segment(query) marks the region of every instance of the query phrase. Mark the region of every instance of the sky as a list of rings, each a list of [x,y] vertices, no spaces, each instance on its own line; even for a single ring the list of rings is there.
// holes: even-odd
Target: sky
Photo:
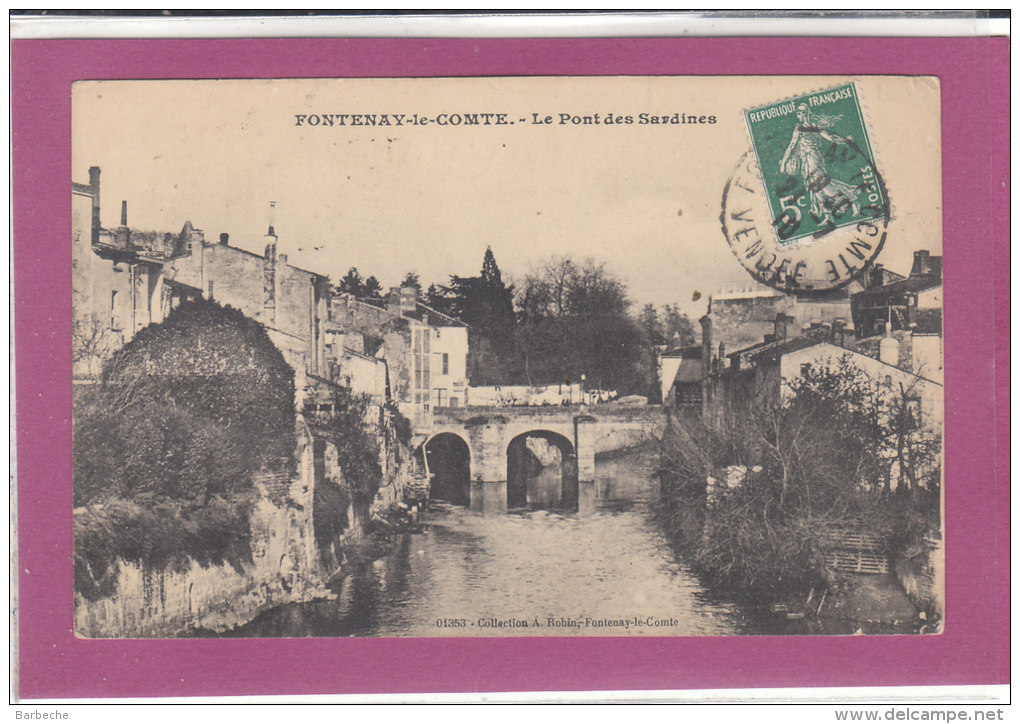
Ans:
[[[72,181],[87,183],[89,166],[102,168],[102,222],[107,228],[119,225],[120,200],[127,200],[131,228],[177,232],[188,219],[212,241],[229,232],[231,244],[261,254],[273,200],[279,249],[294,264],[339,279],[351,265],[389,287],[413,269],[425,284],[478,274],[486,247],[491,246],[505,279],[521,280],[531,267],[550,257],[596,258],[627,284],[634,305],[678,303],[687,312],[700,315],[709,294],[760,287],[735,260],[718,222],[724,187],[750,144],[742,110],[853,80],[857,83],[871,143],[892,203],[892,220],[879,262],[900,273],[908,273],[914,249],[941,254],[941,178],[938,80],[931,77],[658,77],[152,81],[88,81],[75,83],[72,92]],[[436,125],[437,115],[506,113],[507,125]],[[673,118],[676,113],[706,122],[640,124],[640,113]],[[391,126],[352,126],[354,114],[387,114]],[[310,117],[334,114],[334,126],[311,125]],[[634,122],[605,124],[608,117],[630,116]],[[433,121],[427,125],[412,124],[413,115]],[[574,120],[598,114],[599,124]]]

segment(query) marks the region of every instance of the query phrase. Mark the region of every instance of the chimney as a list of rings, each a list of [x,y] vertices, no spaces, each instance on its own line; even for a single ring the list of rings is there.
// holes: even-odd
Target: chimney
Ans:
[[[875,264],[868,273],[868,277],[867,288],[870,288],[882,286],[884,274],[884,269],[882,264]]]
[[[275,201],[270,201],[269,227],[268,228],[267,236],[270,237],[276,238],[276,234],[274,226],[275,218]]]
[[[100,210],[100,178],[101,170],[96,165],[89,168],[89,184],[91,189],[92,205],[92,214],[91,243],[96,246],[99,241],[99,237],[101,229]]]
[[[933,271],[931,261],[930,250],[919,250],[914,252],[914,260],[910,275],[911,277],[924,276],[930,275]]]
[[[127,249],[130,247],[130,231],[127,225],[127,202],[122,199],[121,215],[120,224],[114,232],[115,243],[118,248]]]
[[[834,345],[841,347],[845,346],[845,320],[841,318],[837,318],[832,323],[831,329],[832,335],[832,341]]]
[[[400,309],[401,313],[413,313],[417,308],[417,289],[413,286],[402,286],[400,289]]]
[[[219,242],[221,245],[228,246],[229,244],[229,233],[221,233],[219,237]]]
[[[701,317],[699,321],[702,327],[702,377],[706,378],[711,370],[712,346],[713,341],[712,326],[712,321],[710,316],[707,314]]]
[[[402,312],[401,305],[401,287],[390,287],[386,300],[387,311],[391,314],[396,316],[400,316]]]
[[[774,341],[783,341],[787,339],[788,329],[789,323],[793,321],[793,317],[789,316],[782,312],[778,312],[774,322]]]
[[[276,275],[277,253],[276,238],[274,234],[267,234],[266,238],[268,242],[265,247],[265,251],[263,263],[263,306],[264,322],[270,325],[275,324],[276,301]]]

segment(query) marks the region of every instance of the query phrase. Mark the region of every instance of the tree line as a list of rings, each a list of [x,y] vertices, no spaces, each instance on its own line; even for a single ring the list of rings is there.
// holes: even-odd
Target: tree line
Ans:
[[[413,270],[405,276],[401,286],[414,286],[423,303],[470,325],[468,375],[473,385],[491,385],[583,383],[590,389],[613,389],[622,394],[642,394],[657,401],[656,346],[688,346],[697,342],[692,321],[674,304],[658,308],[648,303],[635,314],[627,286],[601,262],[590,258],[578,260],[565,256],[546,259],[533,266],[518,284],[505,281],[490,246],[477,276],[450,276],[445,284],[432,283],[426,290]],[[363,298],[382,298],[382,291],[374,275],[366,279],[353,267],[335,286],[335,291]]]

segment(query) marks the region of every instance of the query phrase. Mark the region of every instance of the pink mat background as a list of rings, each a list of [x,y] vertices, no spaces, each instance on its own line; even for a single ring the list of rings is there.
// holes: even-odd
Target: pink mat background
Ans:
[[[712,38],[686,39],[417,40],[413,39],[17,40],[12,43],[13,197],[20,615],[20,694],[23,698],[584,690],[965,684],[1009,682],[1009,39]],[[947,627],[941,636],[696,638],[316,639],[120,641],[81,641],[72,635],[70,356],[70,84],[78,79],[540,75],[654,75],[664,74],[911,74],[940,76],[943,102],[945,355],[947,396],[946,463]]]

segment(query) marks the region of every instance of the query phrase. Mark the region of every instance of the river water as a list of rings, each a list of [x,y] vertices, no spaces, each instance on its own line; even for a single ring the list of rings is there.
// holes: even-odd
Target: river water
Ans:
[[[273,608],[249,623],[223,635],[245,637],[441,636],[576,635],[676,636],[766,633],[734,604],[713,599],[670,546],[652,516],[658,493],[653,474],[655,452],[648,450],[597,463],[598,499],[593,512],[582,514],[540,510],[523,510],[501,515],[486,515],[438,502],[426,513],[424,532],[399,534],[383,557],[349,564],[347,573],[333,583],[333,598]]]

